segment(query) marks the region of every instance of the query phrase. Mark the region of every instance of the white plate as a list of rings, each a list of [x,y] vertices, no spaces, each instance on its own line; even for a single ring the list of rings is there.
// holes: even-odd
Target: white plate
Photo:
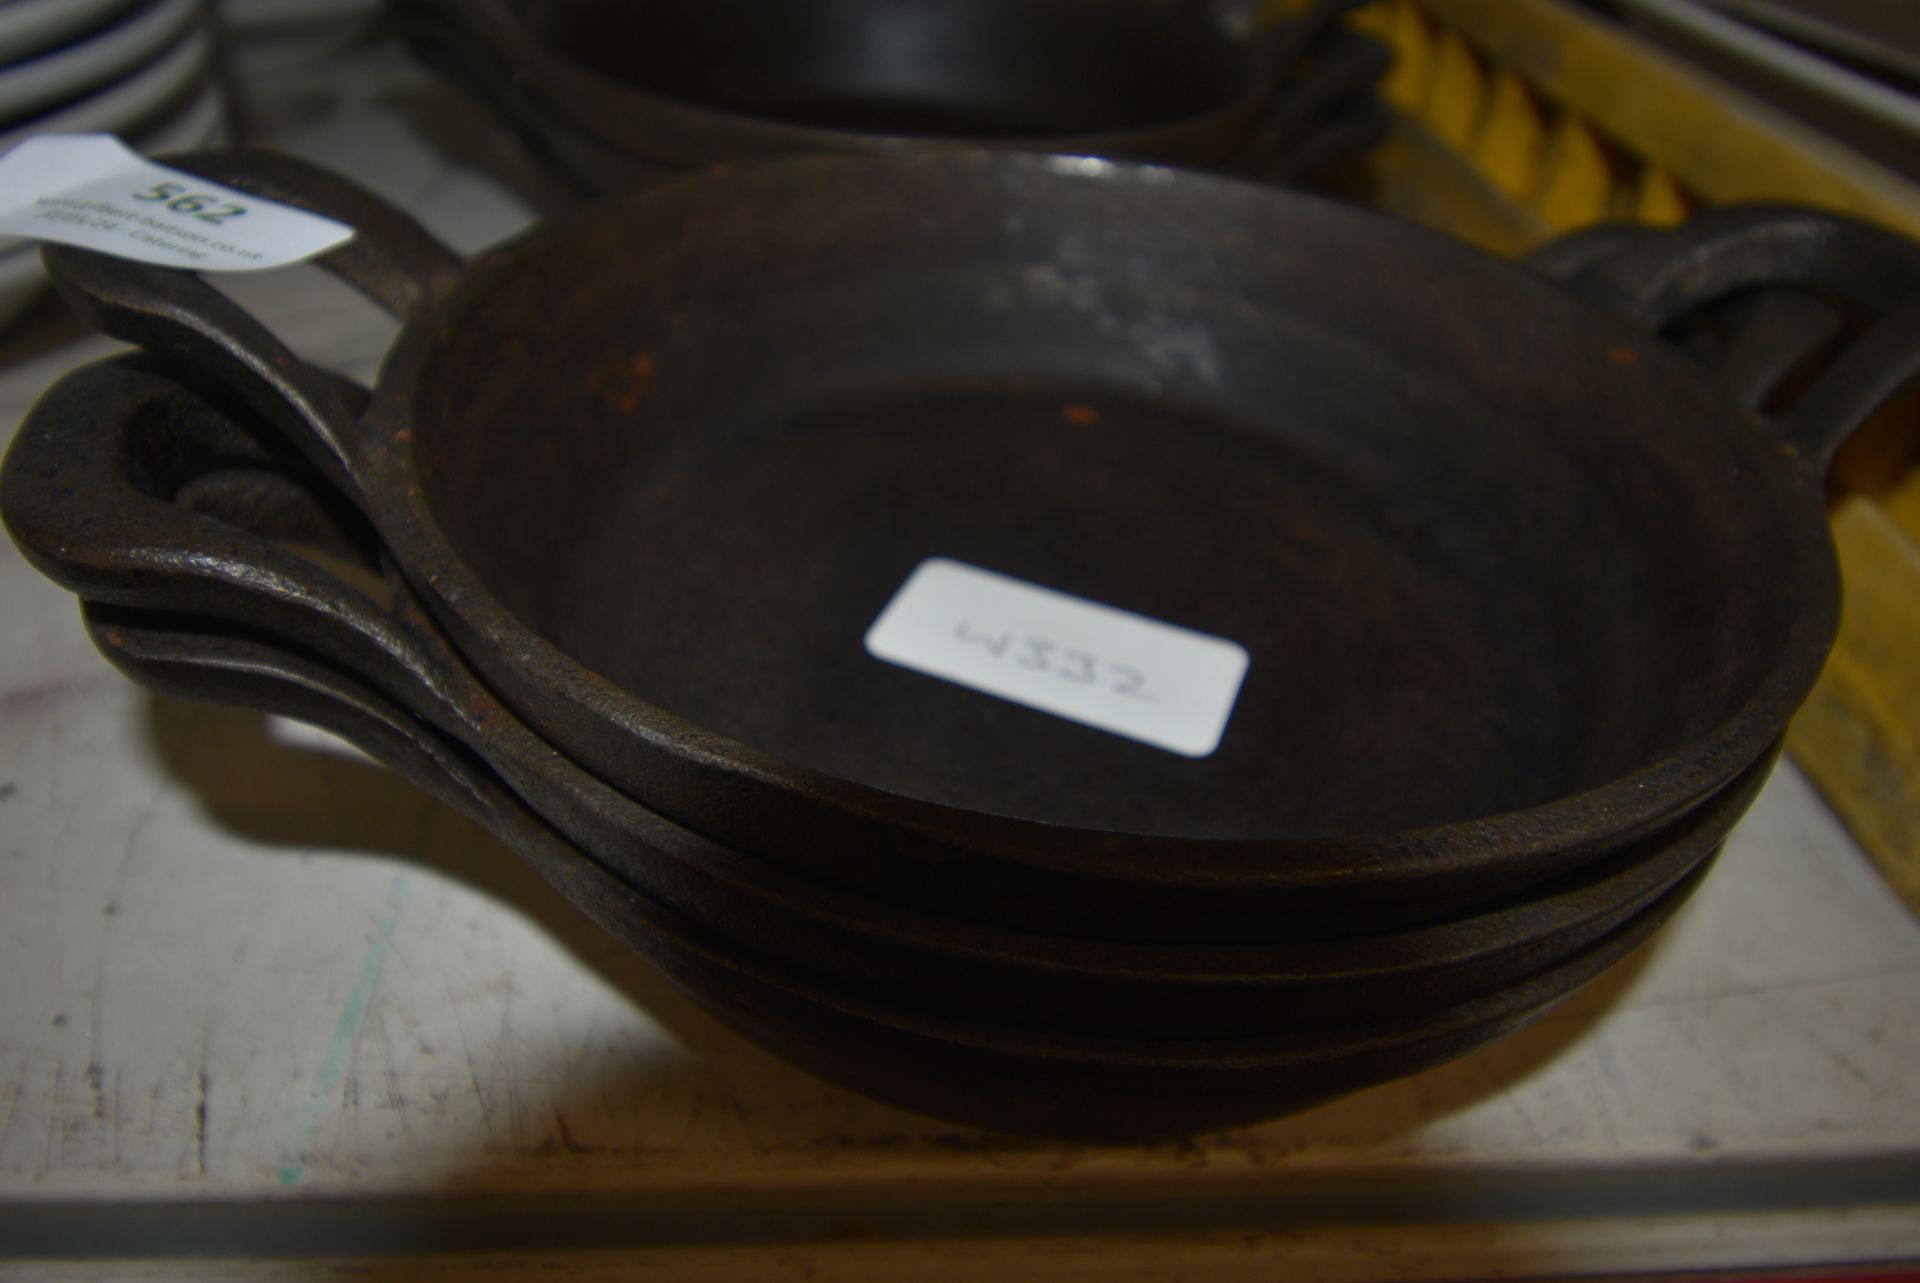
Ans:
[[[127,19],[75,44],[0,70],[0,121],[10,125],[33,113],[123,77],[156,58],[196,20],[199,0],[157,0],[134,11]]]
[[[150,156],[166,152],[216,145],[226,142],[226,125],[225,98],[216,83],[210,83],[176,114],[129,141],[136,150]]]
[[[381,0],[220,0],[219,7],[223,23],[235,33],[252,34],[335,23],[356,23],[373,15],[379,9]]]
[[[381,11],[380,0],[259,0],[255,3],[221,0],[217,7],[219,23],[229,38],[224,51],[233,69],[245,79],[268,79],[324,61],[366,39],[376,29],[375,20]]]
[[[114,18],[118,12],[133,8],[141,0],[8,0],[0,8],[0,64],[12,63],[41,53],[73,40]]]
[[[207,76],[211,62],[212,38],[202,24],[160,58],[133,75],[86,98],[0,134],[0,154],[35,134],[50,133],[120,132],[135,128],[174,99],[184,96],[191,85]]]

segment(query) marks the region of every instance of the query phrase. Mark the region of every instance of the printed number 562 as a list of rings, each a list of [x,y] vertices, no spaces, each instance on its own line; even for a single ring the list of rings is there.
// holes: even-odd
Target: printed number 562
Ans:
[[[225,202],[211,195],[193,193],[183,184],[161,182],[143,191],[131,194],[133,199],[146,202],[163,203],[168,210],[193,217],[201,221],[216,224],[247,213],[244,207]]]

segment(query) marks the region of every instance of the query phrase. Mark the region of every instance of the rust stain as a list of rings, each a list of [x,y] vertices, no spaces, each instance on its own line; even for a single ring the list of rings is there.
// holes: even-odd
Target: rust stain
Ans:
[[[1094,407],[1082,404],[1066,404],[1061,407],[1061,418],[1067,423],[1074,426],[1087,427],[1096,425],[1100,420],[1100,414]]]
[[[1631,367],[1638,364],[1639,354],[1634,348],[1626,345],[1617,345],[1610,348],[1607,353],[1608,360],[1615,365],[1625,367]]]
[[[633,414],[651,388],[657,370],[653,354],[642,351],[618,358],[589,375],[589,387],[608,408],[616,408],[627,414]]]

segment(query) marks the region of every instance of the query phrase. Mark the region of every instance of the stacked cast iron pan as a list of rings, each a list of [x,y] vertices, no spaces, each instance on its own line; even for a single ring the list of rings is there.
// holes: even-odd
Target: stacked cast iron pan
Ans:
[[[372,398],[298,359],[192,277],[51,249],[55,280],[87,320],[152,352],[80,370],[47,393],[6,458],[0,509],[30,559],[80,596],[102,652],[151,687],[295,714],[335,728],[492,827],[592,916],[737,1027],[799,1064],[897,1103],[996,1128],[1138,1140],[1266,1118],[1449,1059],[1523,1024],[1630,951],[1682,903],[1759,787],[1832,636],[1836,590],[1819,489],[1826,456],[1875,399],[1911,373],[1920,252],[1876,230],[1796,211],[1729,211],[1668,235],[1596,233],[1524,270],[1366,213],[1224,178],[1005,154],[931,153],[745,165],[604,203],[468,267],[339,179],[257,153],[187,157],[185,168],[345,217],[362,235],[327,264],[409,321]],[[877,663],[858,639],[907,569],[946,554],[1237,638],[1254,662],[1221,750],[1195,762]],[[1741,327],[1755,287],[1780,279],[1867,326],[1776,422],[1751,412],[1837,325]],[[1740,390],[1657,334],[1726,310],[1716,355],[1770,348],[1788,364]]]
[[[367,551],[370,536],[272,441],[147,359],[125,358],[83,371],[49,394],[26,429],[73,450],[59,480],[80,483],[94,518],[84,542],[146,564],[137,590],[86,604],[88,628],[104,655],[155,690],[299,715],[340,732],[500,833],[603,923],[779,1052],[893,1100],[993,1125],[1079,1135],[1145,1137],[1258,1118],[1440,1061],[1516,1026],[1632,949],[1685,899],[1772,766],[1772,752],[1677,823],[1550,885],[1430,924],[1370,936],[1281,939],[1273,943],[1137,945],[1015,932],[813,886],[669,823],[557,758],[502,710],[490,713],[492,740],[477,755],[408,706],[489,702],[452,655],[437,658],[444,689],[389,699],[330,659],[322,628],[293,639],[244,622],[180,573],[177,558],[217,558],[339,597],[341,587],[265,542],[249,549],[243,522],[339,557]],[[482,759],[510,755],[539,812]],[[67,544],[60,554],[85,568],[92,550]],[[398,617],[424,622],[409,602]]]
[[[1289,182],[1374,145],[1385,132],[1387,114],[1371,92],[1391,61],[1386,48],[1336,22],[1363,0],[1319,0],[1279,24],[1256,23],[1258,5],[1239,0],[828,0],[771,6],[748,0],[538,0],[396,0],[394,10],[416,53],[498,113],[551,169],[583,192],[603,193],[704,165],[778,154],[893,151],[905,146],[970,145],[1155,160]]]

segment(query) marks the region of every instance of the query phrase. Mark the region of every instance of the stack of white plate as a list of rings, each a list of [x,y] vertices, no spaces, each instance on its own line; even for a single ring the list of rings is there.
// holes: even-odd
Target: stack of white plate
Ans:
[[[241,77],[255,76],[310,65],[360,41],[377,25],[385,0],[217,0],[217,10],[227,42],[227,55]]]
[[[229,30],[240,35],[276,34],[298,31],[354,29],[364,24],[381,8],[382,0],[218,0],[223,20]]]
[[[202,0],[0,0],[0,154],[32,136],[49,133],[118,133],[140,151],[157,152],[222,142],[226,133],[226,103],[214,74],[211,24]],[[0,326],[12,322],[27,308],[43,284],[34,244],[0,239]]]

